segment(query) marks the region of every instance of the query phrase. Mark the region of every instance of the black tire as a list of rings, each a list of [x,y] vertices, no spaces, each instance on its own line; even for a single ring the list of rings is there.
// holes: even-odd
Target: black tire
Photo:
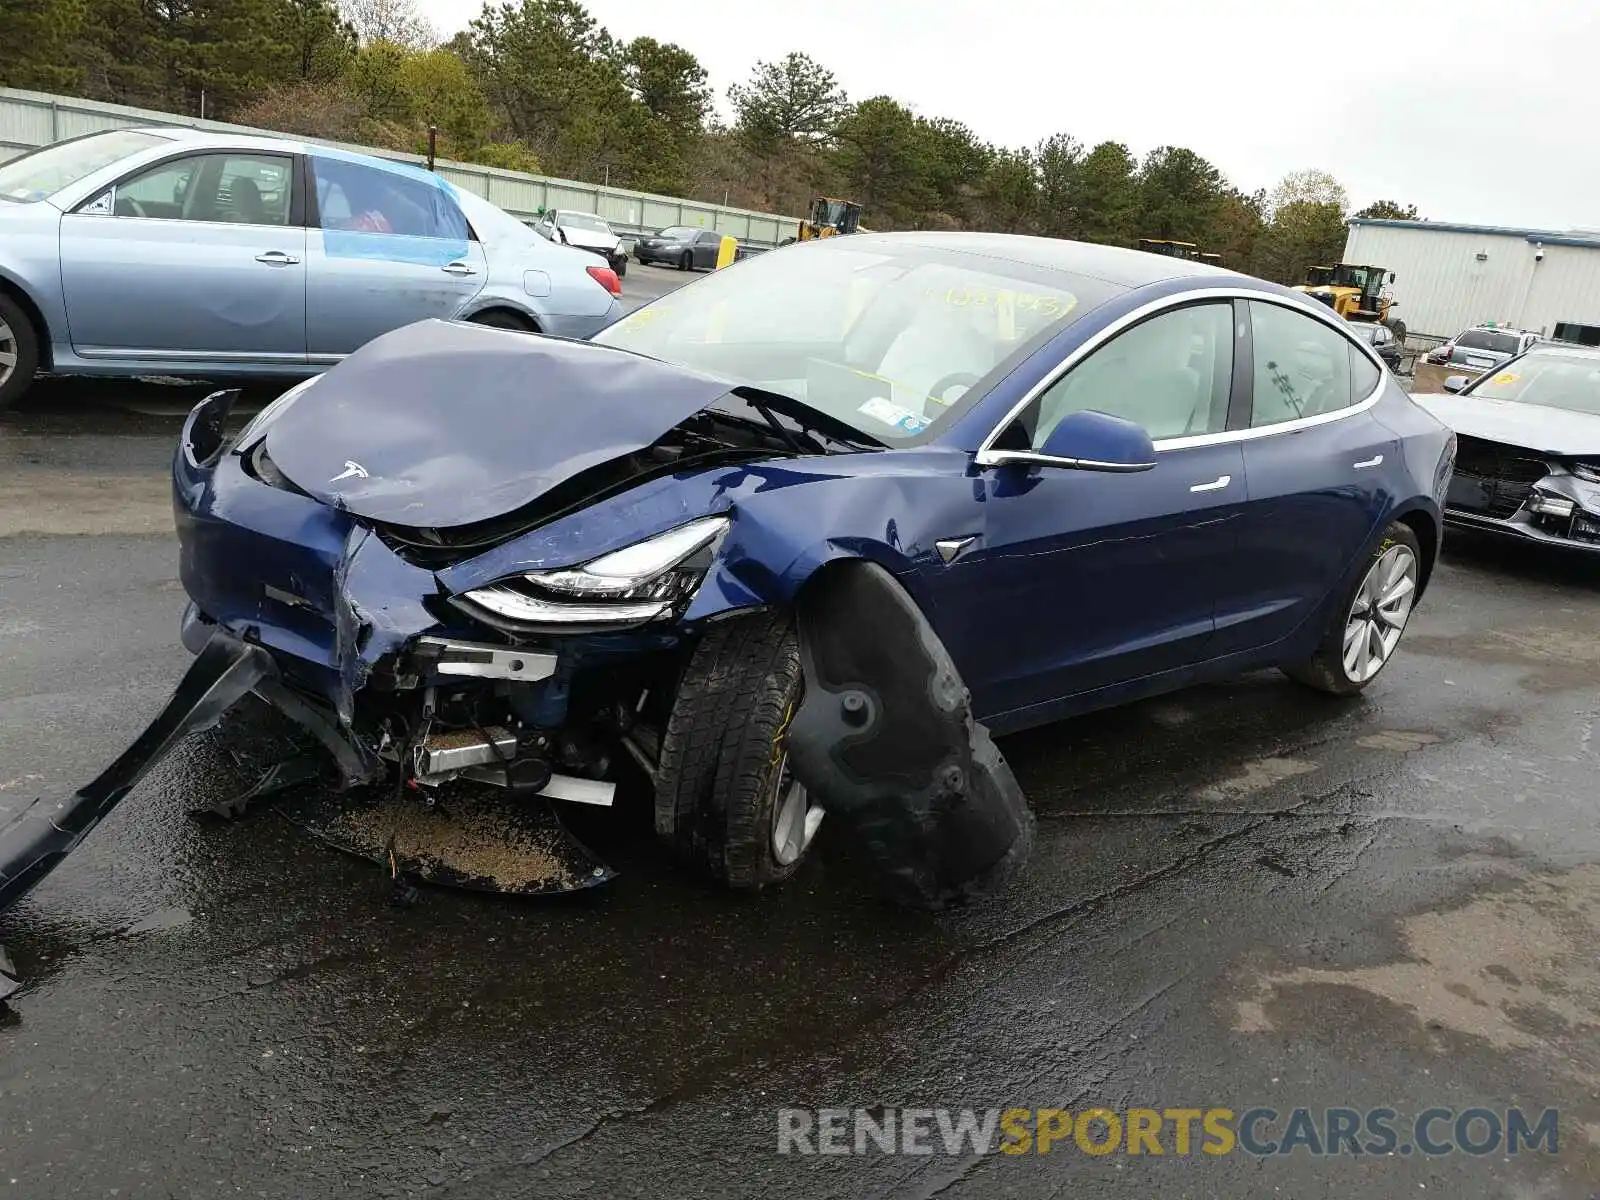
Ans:
[[[804,859],[804,851],[790,864],[779,862],[773,847],[774,819],[780,793],[787,790],[783,738],[802,691],[803,676],[796,630],[789,619],[761,613],[712,627],[695,650],[680,682],[662,745],[656,785],[655,831],[679,860],[734,890],[755,890],[790,877]]]
[[[21,306],[4,293],[0,293],[0,321],[10,332],[9,337],[0,333],[0,352],[15,354],[16,360],[0,386],[0,410],[4,410],[19,400],[32,384],[39,362],[39,335],[31,319]]]
[[[618,254],[612,258],[610,264],[613,270],[617,275],[619,279],[624,278],[626,274],[628,259],[625,254]]]
[[[470,318],[470,322],[488,327],[523,332],[537,332],[536,326],[528,319],[518,314],[502,309],[494,309],[477,314]]]
[[[684,251],[679,258],[678,266],[680,270],[689,271],[693,269],[693,259],[691,251]]]
[[[1336,696],[1352,696],[1364,690],[1382,671],[1389,661],[1386,657],[1372,676],[1359,680],[1353,678],[1346,667],[1344,657],[1344,639],[1355,602],[1370,572],[1389,550],[1398,545],[1409,549],[1417,570],[1416,581],[1420,587],[1422,556],[1420,545],[1414,532],[1404,523],[1392,521],[1336,608],[1317,650],[1307,662],[1283,666],[1284,674],[1309,687]]]

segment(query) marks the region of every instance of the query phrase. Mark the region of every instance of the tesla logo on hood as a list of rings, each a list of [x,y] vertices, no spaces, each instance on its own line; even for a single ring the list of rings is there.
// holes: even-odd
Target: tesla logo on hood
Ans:
[[[345,470],[330,479],[330,483],[350,478],[359,478],[364,479],[369,478],[369,473],[361,464],[347,459],[345,465]]]

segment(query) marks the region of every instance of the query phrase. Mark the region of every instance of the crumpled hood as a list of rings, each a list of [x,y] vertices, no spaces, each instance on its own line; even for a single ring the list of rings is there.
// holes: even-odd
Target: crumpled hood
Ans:
[[[1456,433],[1560,456],[1600,456],[1600,416],[1532,404],[1455,394],[1414,394],[1413,399]]]
[[[730,390],[730,382],[608,347],[447,321],[428,320],[380,336],[330,370],[295,400],[267,429],[266,450],[278,470],[314,498],[368,520],[413,527],[449,529],[511,513],[586,469],[644,448]]]

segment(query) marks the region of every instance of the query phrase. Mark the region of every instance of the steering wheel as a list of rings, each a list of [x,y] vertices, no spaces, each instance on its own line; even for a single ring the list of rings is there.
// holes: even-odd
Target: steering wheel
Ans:
[[[961,384],[971,387],[979,381],[980,376],[971,372],[956,371],[952,372],[941,378],[928,390],[928,397],[942,404],[951,403],[943,398],[943,394],[948,388]]]

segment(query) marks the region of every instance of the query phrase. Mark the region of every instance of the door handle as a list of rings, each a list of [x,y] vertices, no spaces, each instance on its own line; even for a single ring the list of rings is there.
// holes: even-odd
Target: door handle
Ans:
[[[294,265],[300,262],[299,258],[280,251],[271,251],[255,256],[255,261],[269,265]]]
[[[442,267],[441,270],[446,273],[458,276],[468,276],[477,274],[476,269],[465,263],[461,262],[453,262]]]
[[[1192,485],[1189,490],[1193,493],[1201,493],[1223,489],[1228,486],[1231,481],[1231,475],[1223,475],[1214,481],[1208,483]]]
[[[1383,454],[1379,454],[1368,460],[1353,463],[1353,469],[1362,469],[1375,467],[1381,465],[1384,460]]]

